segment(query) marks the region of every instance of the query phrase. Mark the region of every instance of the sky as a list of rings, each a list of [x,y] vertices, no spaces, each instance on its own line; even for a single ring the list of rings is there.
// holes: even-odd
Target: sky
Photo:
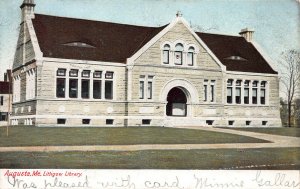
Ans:
[[[241,29],[248,27],[255,30],[254,39],[271,58],[276,63],[280,61],[280,56],[281,52],[291,49],[300,49],[300,3],[296,0],[46,0],[35,0],[36,5],[35,12],[41,14],[96,20],[127,24],[149,26],[160,26],[171,22],[175,17],[177,11],[181,11],[183,18],[189,22],[194,30],[221,34],[234,35],[238,35]],[[12,66],[18,35],[21,16],[20,6],[24,0],[0,0],[0,80],[3,80],[3,72],[7,69]]]

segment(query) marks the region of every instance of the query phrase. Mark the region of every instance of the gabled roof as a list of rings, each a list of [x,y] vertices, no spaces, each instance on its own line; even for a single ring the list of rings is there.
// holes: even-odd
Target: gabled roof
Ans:
[[[267,62],[254,46],[243,37],[237,36],[232,36],[213,34],[199,32],[195,32],[204,42],[208,47],[225,66],[228,71],[254,72],[255,73],[265,73],[276,74],[277,72],[273,70],[271,66]]]
[[[115,62],[126,63],[127,58],[129,58],[133,55],[167,26],[157,27],[153,27],[137,26],[113,23],[78,19],[35,14],[33,21],[34,27],[40,47],[44,57],[84,60]],[[252,44],[248,42],[242,37],[221,35],[196,32],[199,37],[226,67],[228,71],[235,71],[261,73],[266,73],[277,74]]]
[[[126,63],[126,59],[130,57],[164,28],[166,26],[158,27],[149,27],[137,26],[113,23],[69,18],[35,14],[35,18],[33,19],[33,23],[35,30],[43,56],[48,57],[70,59],[116,62]],[[77,42],[83,44],[87,44],[87,47],[70,45],[65,44],[73,44]],[[89,46],[94,47],[96,48],[89,48]]]
[[[9,82],[4,81],[0,81],[0,94],[12,94],[12,88],[9,88]]]

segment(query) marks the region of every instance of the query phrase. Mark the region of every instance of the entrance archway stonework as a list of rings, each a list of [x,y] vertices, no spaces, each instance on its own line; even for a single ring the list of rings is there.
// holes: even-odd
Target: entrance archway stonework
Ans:
[[[176,88],[176,87],[181,89],[185,94],[187,99],[187,117],[189,117],[193,116],[193,104],[198,104],[199,102],[199,97],[198,93],[196,89],[193,85],[192,83],[185,79],[173,79],[169,81],[163,86],[160,97],[160,101],[165,103],[166,105],[167,103],[167,96],[171,89]],[[166,109],[165,111],[165,117],[166,115]]]

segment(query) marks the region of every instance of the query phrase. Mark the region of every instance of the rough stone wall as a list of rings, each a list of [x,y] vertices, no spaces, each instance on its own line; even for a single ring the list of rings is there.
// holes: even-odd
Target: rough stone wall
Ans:
[[[106,119],[114,119],[113,126],[124,126],[125,104],[126,97],[125,95],[126,91],[125,82],[125,66],[118,64],[117,66],[109,65],[88,64],[84,62],[75,63],[71,62],[61,63],[63,62],[54,62],[44,61],[42,66],[38,66],[37,91],[37,101],[38,105],[37,116],[37,126],[61,126],[57,124],[57,118],[66,118],[66,125],[78,126],[82,125],[82,119],[91,119],[89,126],[106,126]],[[63,68],[68,70],[73,69],[97,71],[110,71],[114,72],[114,91],[113,89],[114,96],[114,100],[97,99],[93,99],[91,93],[89,99],[71,98],[56,98],[56,74],[58,68]],[[93,77],[91,74],[90,82],[93,82]],[[80,77],[78,77],[79,81],[80,83]]]

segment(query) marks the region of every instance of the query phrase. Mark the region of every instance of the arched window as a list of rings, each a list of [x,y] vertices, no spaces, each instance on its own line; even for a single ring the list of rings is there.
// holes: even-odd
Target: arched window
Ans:
[[[189,47],[187,55],[187,62],[188,66],[193,66],[194,64],[194,58],[195,48],[193,47]]]
[[[163,63],[165,64],[169,64],[170,58],[169,60],[170,45],[166,44],[165,44],[163,48]]]
[[[178,43],[177,45],[176,43],[174,56],[174,61],[175,65],[182,65],[183,61],[182,59],[183,51],[184,48],[182,44],[180,43]]]

